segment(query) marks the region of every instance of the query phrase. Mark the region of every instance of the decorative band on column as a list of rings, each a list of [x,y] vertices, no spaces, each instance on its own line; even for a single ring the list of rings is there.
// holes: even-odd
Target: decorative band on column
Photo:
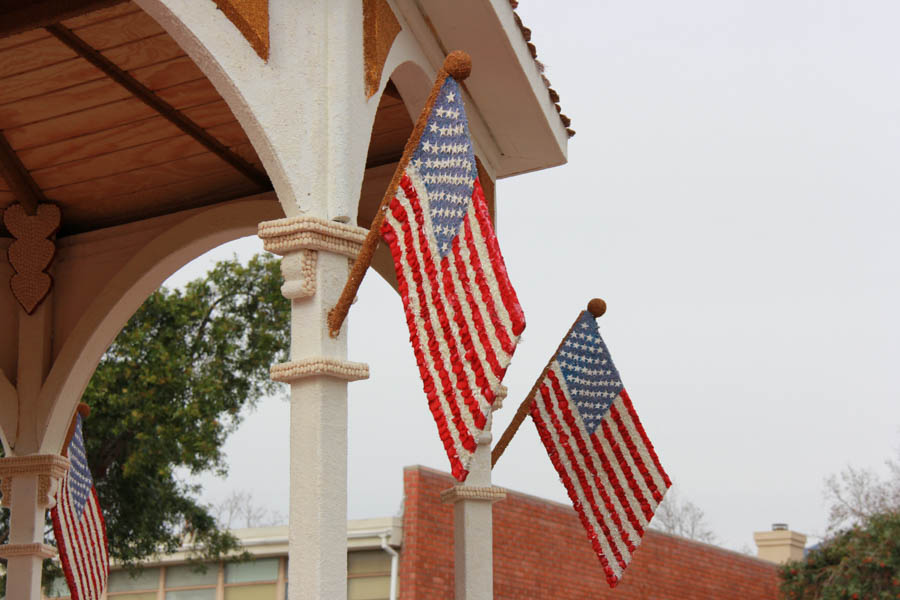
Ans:
[[[505,489],[494,486],[474,486],[458,485],[440,492],[441,501],[445,504],[451,504],[461,501],[470,500],[494,502],[505,500],[507,494]]]
[[[52,507],[55,502],[53,495],[54,489],[54,483],[59,481],[66,473],[70,464],[69,459],[60,455],[52,454],[45,455],[26,455],[0,458],[0,501],[0,505],[9,508],[11,504],[12,481],[16,476],[33,475],[38,476],[38,504],[44,508]]]
[[[356,257],[368,233],[368,229],[309,216],[298,216],[259,223],[258,236],[263,240],[265,250],[281,255],[300,250],[312,250],[333,252],[352,258]]]
[[[369,369],[367,364],[351,362],[337,359],[322,357],[310,358],[273,365],[270,370],[270,376],[275,381],[287,383],[309,377],[322,375],[350,381],[362,380],[369,378]]]
[[[35,556],[42,559],[47,559],[55,557],[57,553],[55,548],[49,545],[41,543],[32,543],[28,544],[8,544],[0,545],[0,558],[6,559],[25,556]]]

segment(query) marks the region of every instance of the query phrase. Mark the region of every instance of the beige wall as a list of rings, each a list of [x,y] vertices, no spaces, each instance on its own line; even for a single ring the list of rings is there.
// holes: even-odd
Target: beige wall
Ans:
[[[220,563],[209,566],[205,573],[194,572],[188,565],[170,565],[158,567],[147,567],[133,579],[127,570],[112,569],[107,597],[110,600],[284,600],[287,581],[285,579],[287,556],[263,558],[245,563]],[[391,557],[382,550],[361,550],[348,552],[348,600],[389,600]],[[69,599],[64,583],[60,582],[49,599]],[[238,570],[237,577],[228,577]]]

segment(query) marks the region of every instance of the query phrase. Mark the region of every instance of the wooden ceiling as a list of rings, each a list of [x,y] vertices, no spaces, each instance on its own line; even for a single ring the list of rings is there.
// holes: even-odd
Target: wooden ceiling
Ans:
[[[122,3],[0,39],[0,185],[0,210],[13,202],[51,201],[62,209],[62,236],[227,200],[272,189],[264,169],[244,131],[214,87],[168,34],[134,3]],[[380,103],[370,143],[367,166],[374,167],[396,162],[413,127],[397,91],[390,84]],[[364,184],[363,199],[379,195]]]

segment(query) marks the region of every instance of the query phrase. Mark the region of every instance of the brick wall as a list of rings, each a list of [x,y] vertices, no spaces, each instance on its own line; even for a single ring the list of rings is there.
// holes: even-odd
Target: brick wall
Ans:
[[[647,532],[620,584],[613,591],[609,588],[580,523],[571,507],[510,491],[507,500],[494,504],[494,596],[496,600],[643,599],[699,600],[733,599],[748,600],[773,600],[778,597],[776,568],[769,563],[716,547],[653,531]],[[404,537],[400,560],[399,600],[425,600],[452,599],[454,595],[453,542],[453,508],[440,503],[439,493],[455,483],[449,475],[423,467],[406,467],[404,474]]]

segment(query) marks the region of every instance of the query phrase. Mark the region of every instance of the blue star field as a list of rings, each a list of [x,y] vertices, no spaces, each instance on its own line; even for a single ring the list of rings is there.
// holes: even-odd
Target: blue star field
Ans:
[[[447,76],[436,99],[418,146],[410,160],[410,167],[418,173],[427,191],[430,202],[430,216],[438,250],[441,258],[448,254],[470,205],[477,171],[472,143],[470,138],[467,119],[461,96],[459,85],[452,77]]]
[[[571,398],[577,409],[589,434],[595,432],[609,408],[623,388],[619,373],[612,361],[607,348],[600,334],[595,318],[589,312],[584,311],[565,340],[556,358],[566,383]]]

